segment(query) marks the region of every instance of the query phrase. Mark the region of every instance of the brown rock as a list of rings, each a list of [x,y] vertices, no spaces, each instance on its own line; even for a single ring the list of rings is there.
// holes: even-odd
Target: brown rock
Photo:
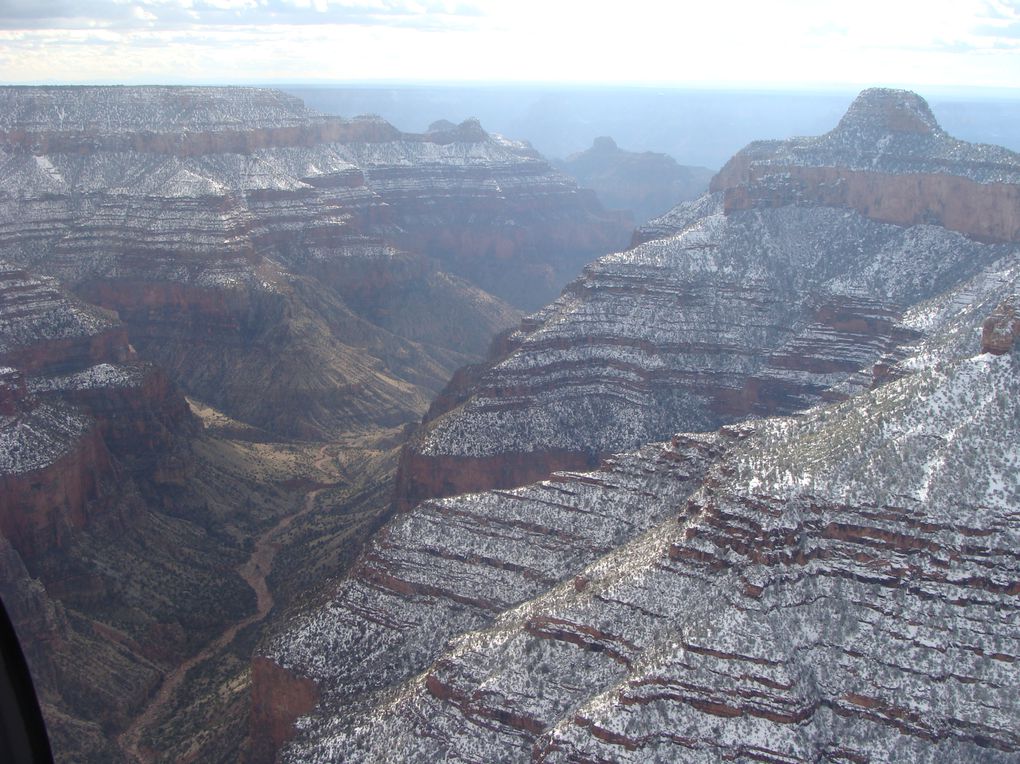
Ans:
[[[276,753],[282,745],[293,736],[295,720],[311,712],[319,701],[319,689],[316,683],[308,677],[296,675],[267,658],[255,655],[252,662],[252,687],[251,746],[250,761],[254,764],[274,762]]]
[[[981,352],[1002,355],[1011,351],[1017,338],[1020,334],[1020,315],[1018,315],[1018,305],[1020,305],[1020,298],[1014,297],[1000,304],[992,314],[983,322],[982,333]]]

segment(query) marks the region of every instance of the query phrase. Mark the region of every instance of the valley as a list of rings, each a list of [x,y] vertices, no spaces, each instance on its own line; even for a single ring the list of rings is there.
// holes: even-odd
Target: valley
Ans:
[[[1020,330],[1020,154],[951,137],[918,94],[879,88],[862,91],[829,131],[815,137],[754,141],[710,179],[661,155],[623,152],[608,138],[570,160],[600,193],[664,206],[666,189],[687,199],[638,226],[559,171],[527,143],[489,132],[474,118],[407,134],[378,117],[329,117],[280,90],[224,87],[0,88],[0,595],[22,634],[58,760],[91,762],[574,761],[1011,761],[1017,754],[1020,564],[1017,338]]]

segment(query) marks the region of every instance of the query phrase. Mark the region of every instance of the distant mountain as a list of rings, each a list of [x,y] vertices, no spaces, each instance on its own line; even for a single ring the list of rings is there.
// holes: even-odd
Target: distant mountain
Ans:
[[[397,85],[297,86],[287,88],[316,110],[339,115],[378,114],[406,131],[419,131],[438,118],[462,119],[474,115],[492,130],[527,140],[546,157],[562,158],[585,149],[599,136],[611,135],[622,146],[665,153],[683,164],[720,168],[738,149],[755,139],[780,139],[823,132],[838,120],[855,93],[849,90],[726,90],[612,86],[446,85]],[[929,99],[935,114],[950,133],[968,141],[997,144],[1020,152],[1020,138],[1013,127],[1020,122],[1020,103],[1015,94],[970,92],[940,94]]]
[[[382,530],[329,600],[266,640],[255,660],[255,726],[264,753],[283,744],[283,761],[467,759],[513,761],[719,760],[758,761],[1010,761],[1018,754],[1018,564],[1017,399],[1020,156],[998,148],[965,144],[943,133],[923,99],[904,91],[863,91],[834,131],[818,138],[751,144],[714,179],[712,192],[640,230],[636,247],[595,261],[554,303],[522,322],[488,365],[462,371],[438,400],[405,451],[397,497],[403,512]]]
[[[681,166],[669,156],[652,152],[633,152],[621,150],[610,137],[598,137],[589,150],[569,156],[566,160],[554,161],[554,166],[575,179],[581,187],[593,189],[606,208],[629,210],[639,224],[665,213],[681,202],[695,199],[706,191],[714,172],[706,168]]]

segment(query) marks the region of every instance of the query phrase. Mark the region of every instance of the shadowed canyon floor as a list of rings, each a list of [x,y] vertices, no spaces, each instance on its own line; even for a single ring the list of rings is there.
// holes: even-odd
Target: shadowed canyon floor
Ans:
[[[264,620],[274,607],[274,598],[267,581],[272,572],[275,558],[281,547],[281,538],[291,525],[316,509],[316,502],[327,486],[323,486],[307,491],[302,508],[298,512],[284,516],[272,527],[257,537],[250,557],[236,571],[256,594],[256,609],[253,614],[232,625],[211,643],[185,661],[164,677],[156,695],[148,701],[145,709],[117,739],[128,755],[147,763],[166,758],[166,753],[142,747],[140,742],[156,719],[165,713],[168,705],[189,672],[195,667],[214,657],[230,645],[241,631]],[[338,443],[319,446],[317,457],[313,463],[314,473],[325,476],[330,475],[333,459],[327,451],[338,448]],[[175,755],[176,760],[194,760],[200,751],[192,750],[181,756]],[[351,482],[337,473],[333,485]],[[243,695],[249,688],[242,686],[233,690]],[[206,408],[208,414],[216,415]]]
[[[347,440],[321,444],[254,443],[223,438],[223,433],[236,432],[238,424],[207,407],[193,404],[211,432],[220,434],[207,441],[214,468],[265,470],[256,479],[309,486],[297,511],[280,517],[275,524],[254,536],[252,553],[236,570],[256,596],[255,612],[230,626],[206,646],[168,673],[144,710],[118,738],[126,753],[144,762],[234,760],[245,744],[249,725],[251,687],[248,655],[252,649],[251,638],[265,629],[267,619],[281,615],[271,580],[290,578],[278,570],[277,560],[281,552],[303,558],[303,567],[340,572],[368,529],[379,523],[389,508],[378,487],[391,480],[396,461],[395,432],[356,436]],[[315,525],[322,522],[330,529],[315,561],[304,543],[308,533],[319,535]],[[282,593],[282,597],[302,597],[300,584],[292,580]]]

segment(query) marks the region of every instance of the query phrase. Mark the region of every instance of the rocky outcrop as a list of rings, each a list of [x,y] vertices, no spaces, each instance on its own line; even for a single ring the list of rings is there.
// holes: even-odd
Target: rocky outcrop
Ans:
[[[319,688],[311,678],[295,675],[267,659],[255,655],[252,661],[252,682],[251,747],[249,760],[253,762],[272,761],[277,750],[295,734],[294,722],[314,709],[319,699]]]
[[[97,422],[85,412],[59,397],[45,402],[33,394],[36,383],[48,374],[75,371],[98,361],[120,361],[131,357],[123,327],[106,313],[71,298],[51,280],[7,267],[0,271],[0,362],[3,366],[3,420],[0,424],[0,532],[22,556],[35,557],[48,549],[65,546],[74,530],[82,528],[99,506],[100,484],[112,475],[111,457]]]
[[[930,334],[898,362],[913,373],[842,402],[817,406],[798,418],[774,418],[726,428],[710,438],[685,436],[615,459],[598,472],[565,476],[524,488],[426,502],[391,525],[330,603],[273,641],[272,660],[320,680],[321,702],[281,757],[283,761],[497,759],[505,761],[893,761],[1013,761],[1020,749],[1015,727],[1020,640],[1015,627],[1020,580],[1015,510],[1020,500],[1014,465],[1018,415],[1016,354],[973,356],[986,305],[1015,289],[1020,270],[1014,252],[910,313],[906,321]],[[657,517],[647,528],[596,557],[562,567],[546,553],[515,549],[505,533],[477,525],[477,517],[498,518],[501,527],[528,528],[535,509],[527,498],[542,498],[543,514],[564,503],[578,513],[597,511],[611,527],[622,518]],[[389,643],[400,643],[402,661],[384,658]],[[355,655],[357,668],[338,666],[338,655]],[[545,531],[544,544],[558,544],[561,536]]]
[[[679,203],[695,199],[706,191],[714,173],[706,168],[680,165],[669,155],[651,152],[632,152],[620,149],[611,137],[598,137],[588,150],[570,156],[566,159],[555,163],[558,169],[577,180],[580,186],[594,190],[606,208],[630,211],[639,224],[666,213]]]
[[[562,464],[569,465],[685,430],[705,430],[746,417],[788,413],[872,385],[876,363],[894,367],[902,348],[924,336],[926,329],[903,325],[905,310],[970,276],[1011,250],[1008,245],[983,242],[997,237],[953,230],[945,216],[884,222],[874,209],[860,209],[849,198],[799,194],[759,195],[759,176],[788,189],[790,166],[825,179],[835,193],[865,176],[883,191],[883,204],[921,209],[915,177],[929,178],[941,211],[953,209],[957,182],[973,183],[999,200],[982,208],[1003,226],[1019,206],[1010,200],[1020,186],[1020,164],[1012,152],[958,142],[941,132],[921,98],[896,91],[865,91],[833,132],[819,138],[751,145],[714,179],[715,192],[677,209],[637,231],[633,249],[597,260],[549,306],[526,320],[469,388],[448,400],[455,407],[425,421],[404,453],[397,502],[406,507],[425,497],[485,488],[479,464],[494,486],[518,485]],[[748,204],[732,203],[741,193]]]
[[[835,129],[822,137],[755,143],[738,153],[711,182],[711,190],[724,193],[726,211],[792,204],[814,204],[847,207],[873,219],[905,226],[931,222],[983,241],[1020,241],[1020,156],[999,147],[974,145],[951,138],[940,128],[923,99],[906,91],[864,90]]]
[[[110,456],[94,422],[79,412],[64,406],[36,405],[27,402],[15,414],[4,418],[0,450],[5,458],[0,476],[0,531],[22,555],[32,557],[50,549],[66,546],[75,530],[84,527],[100,498],[100,483],[112,473]]]
[[[1020,332],[1020,316],[1018,316],[1018,305],[1020,301],[1014,294],[1009,300],[1002,303],[995,310],[984,322],[982,326],[982,332],[981,351],[1001,355],[1011,351]]]

